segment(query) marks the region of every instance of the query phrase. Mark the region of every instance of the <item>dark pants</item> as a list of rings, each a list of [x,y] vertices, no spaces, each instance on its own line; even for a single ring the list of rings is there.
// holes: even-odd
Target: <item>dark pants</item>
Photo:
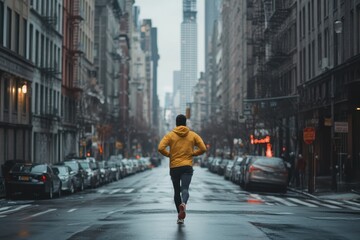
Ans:
[[[170,174],[173,185],[174,191],[174,200],[176,207],[178,214],[179,212],[179,206],[182,202],[186,204],[189,198],[189,186],[192,178],[193,172],[193,168],[190,166],[182,166],[184,167],[171,168],[170,170]]]

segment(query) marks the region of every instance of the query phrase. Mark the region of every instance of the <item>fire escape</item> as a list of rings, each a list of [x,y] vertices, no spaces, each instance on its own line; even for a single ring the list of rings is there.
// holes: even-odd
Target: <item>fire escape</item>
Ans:
[[[59,81],[61,80],[58,75],[60,74],[58,62],[56,60],[56,56],[54,52],[51,48],[51,45],[46,44],[44,50],[49,53],[42,59],[41,65],[39,69],[41,74],[41,77],[44,82],[51,90],[49,97],[50,101],[46,107],[40,115],[41,119],[40,123],[43,129],[48,130],[49,132],[55,121],[59,121],[60,118],[58,108],[54,104],[56,102],[52,102],[55,97],[51,95],[53,91],[55,81]],[[35,11],[35,14],[39,14],[39,17],[42,23],[45,28],[45,33],[49,38],[54,40],[55,36],[57,21],[57,17],[55,13],[45,13],[45,15],[41,15]]]
[[[70,49],[69,53],[71,57],[71,69],[69,69],[71,78],[71,88],[74,94],[74,98],[76,105],[76,117],[69,119],[71,122],[74,121],[73,123],[79,123],[80,120],[81,127],[83,125],[82,121],[84,117],[84,101],[83,92],[85,87],[85,83],[81,75],[81,59],[84,52],[83,46],[81,42],[80,35],[80,25],[84,19],[83,15],[83,11],[80,4],[80,0],[75,0],[71,2],[70,15],[69,19],[71,32],[69,33],[71,37],[70,43]],[[81,116],[81,119],[78,118]]]
[[[81,56],[84,52],[80,37],[80,25],[84,19],[83,17],[83,13],[80,4],[80,0],[73,0],[72,3],[71,15],[70,16],[71,26],[72,32],[70,33],[72,36],[71,42],[70,51],[72,58],[72,88],[76,91],[83,91],[84,85],[80,75],[80,62]]]

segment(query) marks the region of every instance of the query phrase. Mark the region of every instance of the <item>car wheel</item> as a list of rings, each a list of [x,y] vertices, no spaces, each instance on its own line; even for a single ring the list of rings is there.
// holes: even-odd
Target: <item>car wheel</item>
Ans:
[[[60,183],[58,190],[57,195],[60,199],[62,193],[61,188],[62,188]]]
[[[84,191],[85,187],[84,181],[81,181],[81,183],[80,190],[83,191]]]
[[[48,199],[52,199],[53,197],[53,186],[51,185],[49,189],[49,193],[47,193],[47,195]]]
[[[75,191],[74,183],[72,182],[71,182],[69,192],[70,190],[70,192],[72,195]]]

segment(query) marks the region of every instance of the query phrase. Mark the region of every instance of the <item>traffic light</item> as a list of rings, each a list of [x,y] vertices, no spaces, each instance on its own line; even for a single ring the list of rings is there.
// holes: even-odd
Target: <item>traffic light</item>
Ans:
[[[186,109],[186,118],[189,119],[191,118],[191,109],[192,108],[188,107]]]

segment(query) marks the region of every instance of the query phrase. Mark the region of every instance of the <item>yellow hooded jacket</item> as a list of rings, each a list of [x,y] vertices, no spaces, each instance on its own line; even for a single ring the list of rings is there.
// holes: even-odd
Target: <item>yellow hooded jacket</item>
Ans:
[[[158,151],[163,155],[170,158],[170,168],[185,166],[192,166],[193,164],[192,160],[193,156],[197,156],[202,154],[206,151],[206,147],[203,141],[199,135],[192,131],[190,131],[188,127],[184,126],[178,126],[163,137],[158,146]],[[165,148],[170,147],[170,152]],[[197,147],[195,150],[195,146]]]

